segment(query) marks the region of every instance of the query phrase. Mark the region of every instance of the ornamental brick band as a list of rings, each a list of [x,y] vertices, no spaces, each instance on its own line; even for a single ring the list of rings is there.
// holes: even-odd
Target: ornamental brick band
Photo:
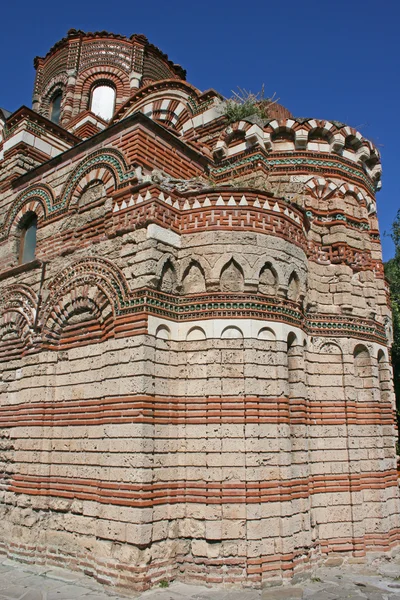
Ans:
[[[221,96],[213,90],[202,93],[185,81],[185,72],[141,35],[125,36],[72,30],[43,57],[35,60],[37,72],[32,110],[24,106],[12,114],[0,109],[0,517],[0,550],[27,562],[59,565],[82,570],[103,581],[140,590],[171,579],[261,587],[271,580],[291,578],[332,553],[361,557],[370,551],[391,551],[400,541],[399,504],[395,450],[396,418],[389,353],[392,342],[392,321],[383,269],[374,191],[381,187],[379,151],[357,131],[341,123],[293,117],[285,107],[272,105],[269,119],[227,122]],[[107,117],[102,88],[113,101],[113,115]]]

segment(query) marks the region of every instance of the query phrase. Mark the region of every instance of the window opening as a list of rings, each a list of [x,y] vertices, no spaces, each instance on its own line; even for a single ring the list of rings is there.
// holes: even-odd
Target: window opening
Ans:
[[[53,98],[51,104],[51,109],[50,120],[53,122],[57,124],[59,123],[61,108],[61,104],[62,96],[61,92],[57,92]]]
[[[93,113],[105,120],[108,121],[113,117],[114,112],[116,92],[114,88],[109,85],[103,84],[97,86],[92,90],[90,108]]]
[[[37,238],[37,216],[33,213],[28,219],[22,226],[22,231],[20,247],[20,264],[27,263],[35,259],[35,254]]]

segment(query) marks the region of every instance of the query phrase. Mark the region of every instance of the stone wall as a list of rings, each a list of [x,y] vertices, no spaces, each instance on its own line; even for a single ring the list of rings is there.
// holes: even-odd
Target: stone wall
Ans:
[[[0,549],[21,560],[79,568],[105,582],[141,589],[172,578],[261,587],[271,580],[290,578],[333,553],[362,559],[368,551],[389,551],[398,545],[400,531],[395,446],[396,432],[390,362],[391,318],[382,264],[374,194],[379,182],[378,154],[371,144],[342,124],[287,118],[260,124],[244,121],[230,126],[217,110],[218,96],[214,91],[203,94],[179,80],[161,82],[134,92],[106,129],[83,142],[41,120],[49,134],[66,137],[62,154],[25,160],[32,150],[22,133],[32,126],[33,112],[9,117],[18,127],[18,145],[11,126],[0,143],[0,211],[0,513],[2,520]],[[20,250],[27,216],[37,215],[37,244],[34,259],[21,265]]]

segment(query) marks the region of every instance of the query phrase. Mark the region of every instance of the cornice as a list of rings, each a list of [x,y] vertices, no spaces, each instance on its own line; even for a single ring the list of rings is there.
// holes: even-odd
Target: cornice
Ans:
[[[55,167],[60,166],[70,160],[104,142],[109,138],[135,125],[139,125],[148,130],[154,133],[182,151],[190,159],[205,167],[210,163],[209,159],[182,140],[178,138],[161,125],[138,112],[118,122],[88,139],[82,142],[74,136],[72,137],[79,140],[78,144],[53,158],[29,172],[15,179],[12,183],[12,188],[16,189],[30,182],[37,177],[41,177],[48,171]]]

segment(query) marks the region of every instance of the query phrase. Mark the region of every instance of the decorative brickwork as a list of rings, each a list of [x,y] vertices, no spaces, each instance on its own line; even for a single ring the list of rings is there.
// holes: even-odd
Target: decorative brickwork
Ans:
[[[262,587],[272,580],[291,578],[333,553],[362,558],[369,551],[389,551],[400,543],[399,503],[395,451],[395,416],[389,351],[392,340],[391,314],[383,271],[375,197],[381,174],[379,151],[355,130],[338,122],[296,118],[285,108],[275,104],[268,120],[228,122],[221,109],[221,96],[213,90],[202,93],[184,80],[185,72],[139,34],[129,38],[105,32],[89,33],[73,30],[36,63],[37,73],[32,110],[23,107],[11,115],[0,111],[0,515],[0,550],[30,563],[66,565],[109,583],[140,590],[169,579]],[[91,112],[92,91],[100,83],[116,94],[112,119]],[[34,260],[20,264],[30,218],[36,216]],[[55,92],[62,92],[60,124],[49,121]]]

